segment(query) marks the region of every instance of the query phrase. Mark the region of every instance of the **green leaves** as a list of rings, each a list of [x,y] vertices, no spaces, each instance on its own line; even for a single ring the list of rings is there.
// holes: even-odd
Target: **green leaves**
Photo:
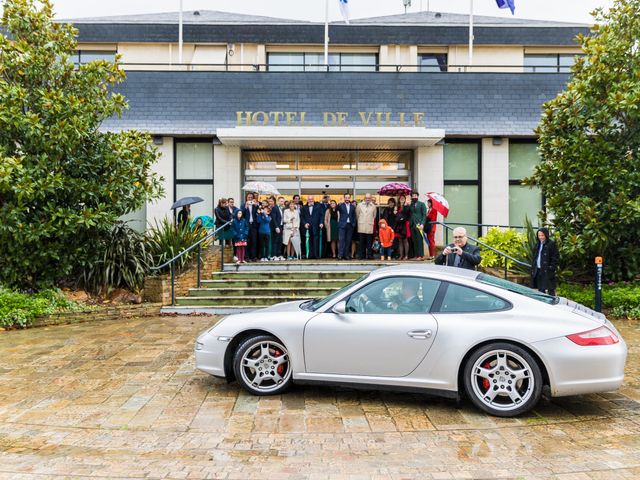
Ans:
[[[539,150],[543,160],[526,183],[541,187],[546,198],[548,211],[558,238],[562,240],[562,256],[580,272],[592,272],[594,256],[605,256],[606,272],[612,279],[629,279],[640,272],[640,213],[638,202],[640,195],[640,53],[638,46],[640,35],[640,0],[616,0],[608,13],[596,12],[600,25],[593,28],[590,36],[579,38],[586,57],[576,62],[567,89],[545,105],[541,121],[536,131],[539,136]]]
[[[104,119],[121,114],[127,105],[122,95],[112,92],[113,86],[126,77],[117,62],[96,61],[76,67],[71,60],[75,51],[77,31],[71,26],[53,22],[51,1],[9,0],[5,2],[1,26],[6,35],[0,35],[0,182],[0,245],[4,246],[0,260],[0,281],[10,286],[34,288],[53,284],[61,278],[76,273],[93,260],[96,247],[107,236],[118,217],[142,207],[147,200],[159,197],[162,193],[159,179],[151,170],[159,155],[148,134],[139,132],[103,133],[98,129]]]

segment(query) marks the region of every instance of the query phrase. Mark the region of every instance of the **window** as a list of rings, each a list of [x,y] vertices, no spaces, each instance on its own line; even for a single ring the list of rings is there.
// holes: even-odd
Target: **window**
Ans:
[[[479,282],[494,286],[538,300],[548,304],[556,304],[560,301],[558,297],[554,297],[538,291],[516,283],[486,274],[482,273],[475,279]]]
[[[537,144],[533,142],[516,142],[512,140],[509,145],[509,224],[515,226],[523,226],[526,217],[536,226],[538,214],[543,207],[543,200],[541,192],[539,188],[522,185],[522,180],[532,174],[536,166],[540,160],[537,150]]]
[[[576,57],[581,55],[573,54],[524,54],[524,71],[538,73],[561,72],[566,73],[570,72],[571,67],[575,62]]]
[[[115,62],[116,51],[87,50],[77,50],[73,58],[73,62],[76,64],[84,64],[92,61],[101,60],[105,60],[111,62]]]
[[[429,312],[441,282],[436,280],[413,277],[392,277],[378,280],[365,286],[351,295],[346,304],[346,311],[352,313],[412,314]]]
[[[214,205],[213,192],[213,146],[210,140],[181,140],[175,142],[175,200],[187,196],[197,196],[203,198],[203,202],[193,204],[191,208],[191,219],[201,215],[213,216]]]
[[[479,182],[480,162],[480,143],[475,142],[449,142],[444,145],[444,195],[452,207],[446,223],[452,226],[462,224],[475,224],[480,223],[480,186]],[[463,225],[467,229],[468,235],[478,237],[478,227]]]
[[[422,72],[447,72],[447,54],[420,54],[418,57],[419,71]]]
[[[326,71],[323,53],[301,53],[272,52],[267,55],[268,70],[272,72],[281,72]],[[328,57],[329,71],[377,71],[378,56],[374,53],[330,53]]]
[[[485,292],[468,287],[452,283],[446,285],[446,290],[439,311],[442,313],[460,313],[483,312],[504,310],[511,306],[508,302]]]

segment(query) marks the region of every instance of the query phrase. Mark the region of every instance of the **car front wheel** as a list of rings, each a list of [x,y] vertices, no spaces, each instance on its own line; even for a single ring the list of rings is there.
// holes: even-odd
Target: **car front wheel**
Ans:
[[[288,388],[292,381],[292,371],[288,351],[280,341],[271,335],[259,335],[248,338],[239,345],[234,356],[233,364],[236,377],[243,388],[255,395],[266,395],[279,394]]]
[[[507,343],[492,343],[484,346],[475,351],[469,358],[464,369],[464,386],[467,394],[475,405],[486,412],[496,416],[507,417],[516,416],[533,408],[539,400],[542,390],[542,374],[539,366],[535,359],[525,350],[515,345]]]

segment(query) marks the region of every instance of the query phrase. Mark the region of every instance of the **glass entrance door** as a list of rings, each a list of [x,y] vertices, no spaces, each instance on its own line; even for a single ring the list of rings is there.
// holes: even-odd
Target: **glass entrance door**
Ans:
[[[411,173],[412,151],[400,150],[354,150],[290,151],[256,151],[243,151],[245,182],[258,180],[273,184],[286,197],[296,195],[314,195],[317,199],[326,194],[335,199],[340,199],[345,192],[351,193],[356,198],[363,197],[365,193],[372,193],[379,204],[386,203],[386,197],[378,198],[377,192],[383,185],[393,182],[403,183],[411,185]]]

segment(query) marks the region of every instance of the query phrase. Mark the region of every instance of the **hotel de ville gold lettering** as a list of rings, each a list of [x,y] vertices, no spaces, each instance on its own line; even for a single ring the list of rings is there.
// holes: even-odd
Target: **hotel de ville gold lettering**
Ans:
[[[404,126],[425,127],[423,112],[413,112],[409,113],[403,112],[396,113],[388,112],[359,112],[355,120],[350,125],[349,112],[332,112],[324,111],[322,115],[322,126],[334,127],[351,126],[376,127]],[[316,123],[309,120],[307,112],[273,111],[259,111],[255,112],[247,111],[237,111],[237,126],[311,126]]]

